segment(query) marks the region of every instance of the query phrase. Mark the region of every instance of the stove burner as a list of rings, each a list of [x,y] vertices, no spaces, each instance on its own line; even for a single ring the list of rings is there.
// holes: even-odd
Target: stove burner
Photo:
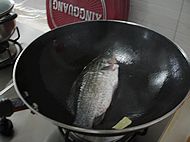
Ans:
[[[16,41],[20,38],[20,35],[18,27],[16,29],[17,33],[17,35],[18,35],[16,39],[12,40],[14,39],[9,39],[9,40],[2,43],[0,43],[0,69],[5,67],[9,65],[12,65],[21,51],[22,49],[21,45]]]
[[[99,137],[93,136],[90,141],[89,139],[87,140],[80,137],[80,133],[79,135],[74,133],[75,132],[71,132],[60,127],[58,127],[59,131],[64,139],[64,142],[95,142],[93,141],[100,142],[108,141],[111,142],[135,142],[135,137],[138,136],[143,136],[147,134],[148,128],[147,128],[140,130],[134,132],[128,133],[122,136],[118,136],[104,137]],[[83,137],[85,137],[84,134]],[[86,137],[88,137],[87,135]]]

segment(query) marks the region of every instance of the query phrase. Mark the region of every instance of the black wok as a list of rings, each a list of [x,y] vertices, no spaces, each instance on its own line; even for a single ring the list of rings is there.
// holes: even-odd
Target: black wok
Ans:
[[[190,84],[190,67],[185,54],[177,45],[165,37],[145,27],[131,23],[114,21],[95,21],[93,22],[85,22],[64,26],[44,34],[33,42],[24,50],[15,63],[13,76],[14,86],[19,96],[22,100],[32,111],[49,120],[59,126],[72,131],[93,134],[111,134],[116,135],[123,134],[127,132],[145,128],[162,120],[173,113],[183,102],[189,90]],[[79,128],[72,125],[74,118],[67,110],[66,105],[66,101],[73,83],[84,67],[93,59],[107,50],[113,52],[117,52],[118,57],[120,57],[119,80],[119,86],[114,95],[111,105],[107,111],[104,120],[98,125],[92,129]],[[125,116],[129,117],[133,123],[128,127],[122,130],[117,130],[111,129],[115,124]]]

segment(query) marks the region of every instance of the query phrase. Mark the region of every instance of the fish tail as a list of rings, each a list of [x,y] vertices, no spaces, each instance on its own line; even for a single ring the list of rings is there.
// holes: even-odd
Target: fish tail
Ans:
[[[105,116],[105,113],[102,114],[94,119],[94,121],[93,125],[95,126],[101,123],[103,120]]]
[[[93,126],[94,121],[94,117],[92,116],[88,116],[90,117],[83,115],[81,116],[77,116],[73,124],[77,126],[83,127],[86,128],[92,128]]]

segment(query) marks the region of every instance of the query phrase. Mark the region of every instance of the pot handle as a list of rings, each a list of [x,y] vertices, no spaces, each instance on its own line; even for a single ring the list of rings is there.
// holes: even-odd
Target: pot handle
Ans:
[[[28,108],[26,106],[20,98],[7,98],[5,95],[7,91],[11,89],[14,85],[12,82],[10,85],[9,85],[4,89],[0,92],[0,118],[2,117],[6,117],[11,116],[14,112],[19,111],[26,109]]]
[[[2,24],[9,21],[14,20],[17,16],[17,14],[12,12],[12,13],[7,14],[7,15],[0,19],[0,24]]]
[[[7,117],[11,116],[14,112],[26,109],[27,108],[23,102],[18,98],[14,98],[14,99],[6,97],[6,92],[11,89],[14,85],[13,82],[11,81],[12,83],[5,88],[1,91],[0,92],[0,134],[4,136],[12,136],[14,131],[13,128],[13,126],[12,121],[6,118]]]

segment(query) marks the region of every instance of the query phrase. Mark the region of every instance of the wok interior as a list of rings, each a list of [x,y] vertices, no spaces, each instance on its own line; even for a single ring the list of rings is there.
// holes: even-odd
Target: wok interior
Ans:
[[[104,120],[97,126],[93,129],[110,129],[120,120],[125,116],[129,117],[133,121],[129,127],[141,125],[159,118],[171,111],[184,99],[189,89],[190,83],[189,65],[184,57],[175,44],[164,37],[148,29],[141,27],[124,23],[99,21],[100,22],[88,22],[61,27],[40,37],[31,44],[24,52],[18,62],[15,75],[17,86],[19,91],[28,104],[32,106],[34,102],[38,105],[40,113],[52,119],[65,124],[72,125],[74,118],[69,112],[66,107],[66,101],[73,83],[84,67],[93,59],[108,49],[112,52],[117,53],[118,60],[120,58],[119,69],[119,86],[114,95],[111,105],[106,113]],[[29,93],[29,97],[25,97],[25,91]]]

